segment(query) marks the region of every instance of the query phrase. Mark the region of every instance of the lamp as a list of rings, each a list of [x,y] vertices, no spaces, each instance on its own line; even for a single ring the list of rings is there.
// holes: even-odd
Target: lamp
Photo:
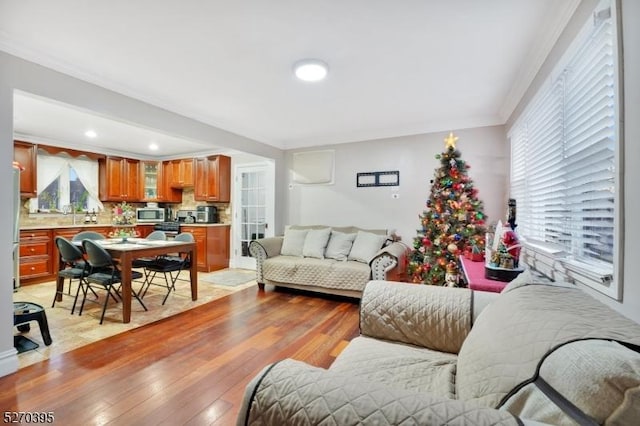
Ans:
[[[309,82],[314,82],[323,80],[326,76],[328,72],[328,67],[326,63],[317,59],[304,59],[295,63],[293,68],[295,74],[298,79]]]

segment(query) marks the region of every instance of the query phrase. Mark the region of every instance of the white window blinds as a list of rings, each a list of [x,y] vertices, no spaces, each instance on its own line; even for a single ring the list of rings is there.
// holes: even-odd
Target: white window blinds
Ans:
[[[609,8],[595,12],[589,29],[583,32],[562,63],[566,64],[543,88],[535,97],[510,132],[511,147],[511,197],[518,201],[518,232],[527,239],[539,240],[559,246],[574,259],[595,270],[613,270],[614,254],[616,180],[616,151],[617,141],[615,51],[615,23]]]

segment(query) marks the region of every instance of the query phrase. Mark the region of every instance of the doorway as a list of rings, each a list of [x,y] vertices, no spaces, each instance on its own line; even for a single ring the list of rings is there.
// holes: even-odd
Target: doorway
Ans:
[[[234,237],[234,248],[233,263],[235,268],[255,269],[256,265],[255,260],[249,253],[249,243],[253,240],[273,236],[274,200],[274,168],[272,163],[266,162],[261,164],[237,165],[235,172],[235,200],[239,200],[234,209],[234,222],[235,226]]]

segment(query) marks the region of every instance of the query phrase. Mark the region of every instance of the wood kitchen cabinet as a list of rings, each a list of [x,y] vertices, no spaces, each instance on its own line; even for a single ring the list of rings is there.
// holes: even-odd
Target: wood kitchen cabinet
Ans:
[[[170,177],[170,187],[175,188],[194,187],[194,163],[193,159],[182,159],[180,160],[173,160],[169,161]]]
[[[140,161],[132,159],[117,157],[107,157],[99,160],[99,197],[101,201],[140,201],[141,196],[140,191]]]
[[[20,246],[19,271],[21,284],[28,283],[29,280],[37,282],[46,281],[53,274],[52,256],[50,256],[52,239],[50,230],[30,230],[26,231],[20,231]]]
[[[194,161],[195,174],[194,197],[196,201],[225,202],[230,202],[231,166],[231,161],[230,157],[219,155],[202,158],[196,158]]]
[[[162,179],[163,173],[161,163],[157,161],[140,161],[140,171],[141,201],[160,201],[160,193],[162,190]]]
[[[192,233],[195,239],[197,247],[197,263],[198,271],[203,272],[209,272],[217,270],[224,269],[229,267],[230,248],[230,225],[216,226],[191,226],[181,225],[180,232],[188,232]]]
[[[31,143],[20,141],[14,141],[14,160],[20,163],[24,169],[20,175],[20,196],[25,197],[32,198],[37,196],[37,145]]]

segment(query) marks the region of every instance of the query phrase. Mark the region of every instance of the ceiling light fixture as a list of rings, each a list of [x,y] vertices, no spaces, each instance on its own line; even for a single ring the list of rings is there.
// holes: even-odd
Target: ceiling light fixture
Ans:
[[[152,151],[157,151],[159,147],[158,146],[156,143],[152,143],[149,145],[149,149]]]
[[[298,79],[309,82],[315,82],[323,80],[327,76],[328,70],[328,65],[323,61],[316,59],[304,59],[294,63],[294,73]]]
[[[97,133],[96,132],[92,130],[89,130],[85,132],[85,136],[89,138],[93,138],[97,137]]]

